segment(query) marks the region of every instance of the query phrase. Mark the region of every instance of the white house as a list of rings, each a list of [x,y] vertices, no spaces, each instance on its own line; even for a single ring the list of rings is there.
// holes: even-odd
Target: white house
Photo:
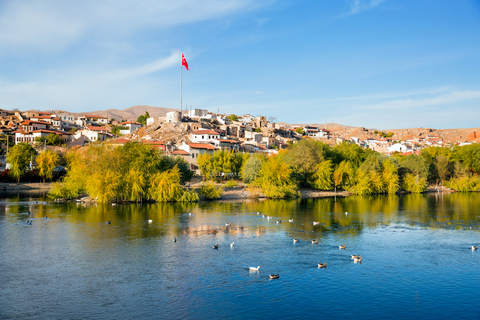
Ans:
[[[213,130],[208,129],[204,129],[204,130],[191,131],[190,138],[192,142],[213,142],[217,141],[220,137],[219,133]]]
[[[70,133],[59,130],[49,129],[38,129],[40,130],[26,131],[15,131],[15,144],[26,142],[31,143],[35,142],[35,138],[46,138],[51,134],[55,134],[59,136],[63,140],[66,142],[70,142],[73,140],[73,136]]]
[[[187,115],[191,118],[201,118],[205,117],[208,113],[208,110],[200,109],[192,109],[187,112]]]
[[[403,153],[409,151],[409,148],[403,144],[399,143],[396,143],[389,147],[388,148],[388,152],[392,153],[396,152]]]
[[[79,117],[80,125],[93,124],[95,124],[104,125],[108,123],[108,118],[106,117],[101,116],[97,115],[84,115],[81,117]],[[78,125],[78,120],[77,123]]]
[[[136,122],[130,121],[128,122],[124,122],[119,125],[123,126],[128,128],[127,129],[121,130],[119,130],[119,133],[124,135],[127,134],[128,134],[136,130],[137,129],[142,127],[142,124]]]
[[[218,150],[217,148],[210,144],[206,143],[186,143],[184,141],[182,145],[178,147],[178,149],[183,150],[189,154],[190,154],[191,158],[195,159],[201,154],[207,153],[208,154],[213,154],[214,151]]]
[[[88,126],[84,129],[80,130],[75,133],[75,139],[79,139],[82,135],[83,136],[87,137],[89,141],[104,141],[110,137],[113,136],[103,127]]]
[[[256,143],[261,143],[263,138],[263,135],[260,133],[252,131],[245,130],[245,139],[249,140],[247,141],[252,141]]]

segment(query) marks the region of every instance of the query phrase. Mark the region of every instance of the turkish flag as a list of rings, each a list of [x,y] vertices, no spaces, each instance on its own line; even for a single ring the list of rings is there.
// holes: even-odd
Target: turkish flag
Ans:
[[[188,70],[189,70],[187,61],[186,60],[183,53],[182,54],[182,63],[181,61],[182,66],[183,66]]]

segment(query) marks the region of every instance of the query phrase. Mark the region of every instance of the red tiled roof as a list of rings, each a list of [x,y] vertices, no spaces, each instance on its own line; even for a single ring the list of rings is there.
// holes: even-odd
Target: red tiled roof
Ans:
[[[38,124],[51,125],[50,123],[46,122],[34,121],[26,120],[22,122],[21,121],[20,125]]]
[[[107,119],[107,118],[102,116],[96,115],[84,115],[84,117],[91,118],[100,118]]]
[[[63,131],[59,130],[47,129],[41,129],[32,131],[30,132],[34,133],[32,132],[49,133],[53,133],[63,135],[71,135],[70,133]]]
[[[217,141],[228,143],[238,144],[237,143],[239,144],[240,142],[235,140],[225,139],[220,139]]]
[[[108,131],[105,127],[93,126],[86,126],[86,128],[92,131]]]
[[[31,118],[42,119],[50,119],[50,116],[39,116],[35,117],[31,117]]]
[[[213,130],[199,130],[197,131],[192,131],[191,134],[199,135],[202,134],[214,134],[219,135],[219,133]]]
[[[124,143],[130,142],[130,140],[123,138],[119,138],[111,140],[110,140],[107,142],[121,144],[126,144]]]
[[[141,141],[146,144],[157,145],[165,145],[165,142],[163,141]]]
[[[142,125],[140,123],[132,121],[127,121],[129,122],[125,122],[121,123],[121,125],[128,124],[133,124]]]
[[[188,144],[191,148],[198,149],[216,150],[218,149],[209,144],[201,143],[188,143]]]
[[[174,155],[190,155],[189,153],[183,150],[175,150],[171,153]]]

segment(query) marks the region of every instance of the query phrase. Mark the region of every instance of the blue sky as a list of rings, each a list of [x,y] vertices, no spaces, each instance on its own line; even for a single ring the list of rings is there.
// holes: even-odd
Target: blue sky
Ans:
[[[180,108],[180,52],[184,52],[191,71],[183,70],[183,105],[227,113],[273,116],[280,121],[292,123],[318,123],[331,122],[382,129],[423,127],[442,128],[480,127],[480,0],[470,0],[224,0],[128,1],[122,0],[48,1],[25,0],[19,1],[2,0],[0,4],[0,109],[60,109],[73,112],[81,112],[113,108],[122,109],[141,104],[173,108]]]

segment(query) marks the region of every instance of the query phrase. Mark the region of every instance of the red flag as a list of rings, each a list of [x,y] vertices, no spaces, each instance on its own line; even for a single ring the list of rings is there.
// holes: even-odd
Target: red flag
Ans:
[[[182,63],[181,61],[182,66],[183,66],[188,70],[189,70],[187,61],[186,60],[183,53],[182,54]]]

